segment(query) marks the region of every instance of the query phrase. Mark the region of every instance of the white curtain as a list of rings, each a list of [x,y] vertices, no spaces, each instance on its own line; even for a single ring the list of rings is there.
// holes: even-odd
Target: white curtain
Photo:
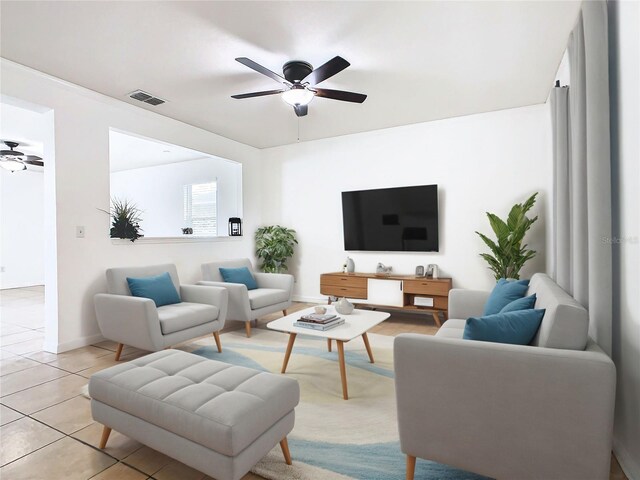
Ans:
[[[570,87],[554,87],[551,96],[554,160],[554,219],[553,276],[560,286],[570,293],[590,311],[590,336],[607,352],[611,354],[612,282],[611,192],[607,20],[606,1],[584,2],[576,25],[569,38]]]

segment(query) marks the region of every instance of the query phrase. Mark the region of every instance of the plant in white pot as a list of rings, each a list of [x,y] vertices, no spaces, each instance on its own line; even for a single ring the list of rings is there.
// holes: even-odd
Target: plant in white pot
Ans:
[[[257,230],[255,235],[256,249],[256,254],[262,263],[260,267],[265,273],[281,273],[288,270],[286,263],[289,258],[293,256],[294,250],[294,246],[298,244],[295,231],[279,225],[261,227]]]
[[[520,271],[526,262],[535,257],[537,252],[527,248],[528,244],[523,244],[524,238],[526,234],[538,217],[530,218],[526,215],[534,205],[538,193],[536,192],[528,198],[525,202],[516,204],[511,209],[505,221],[492,213],[486,212],[491,227],[496,237],[495,242],[480,232],[475,232],[491,250],[491,254],[487,253],[480,253],[481,257],[486,260],[496,279],[504,278],[511,279],[519,279]]]

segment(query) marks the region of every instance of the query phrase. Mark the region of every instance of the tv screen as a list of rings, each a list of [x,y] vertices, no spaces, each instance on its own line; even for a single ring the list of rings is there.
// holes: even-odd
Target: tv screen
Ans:
[[[438,202],[437,185],[417,186],[343,192],[342,197],[344,237],[345,251],[394,251],[437,252],[439,248],[438,235]]]

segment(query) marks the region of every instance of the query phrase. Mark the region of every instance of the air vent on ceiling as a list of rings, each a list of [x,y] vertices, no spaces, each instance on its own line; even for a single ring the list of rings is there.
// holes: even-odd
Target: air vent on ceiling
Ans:
[[[138,100],[148,104],[156,106],[165,103],[166,101],[161,99],[141,90],[135,90],[128,95],[130,98]]]

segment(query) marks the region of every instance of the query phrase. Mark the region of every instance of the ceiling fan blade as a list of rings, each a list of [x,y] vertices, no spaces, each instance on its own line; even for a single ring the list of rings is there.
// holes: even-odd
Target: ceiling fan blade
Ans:
[[[42,160],[42,158],[34,155],[26,155],[27,159],[22,162],[29,165],[41,166],[44,167],[44,163]]]
[[[358,103],[363,103],[368,96],[364,94],[338,90],[315,88],[312,89],[316,92],[316,96],[321,97],[343,101]]]
[[[308,112],[308,105],[296,105],[293,107],[295,112],[298,117],[306,116]]]
[[[287,85],[291,84],[283,77],[270,70],[251,60],[245,57],[240,57],[235,59],[235,60],[252,69],[266,76],[267,76],[280,83],[283,83]]]
[[[338,55],[321,66],[315,69],[301,81],[301,83],[307,81],[312,85],[316,85],[340,72],[345,69],[351,64]]]
[[[256,97],[276,94],[281,93],[285,91],[284,89],[279,89],[281,90],[274,90],[255,92],[243,94],[232,95],[231,97],[236,99],[240,99]]]

